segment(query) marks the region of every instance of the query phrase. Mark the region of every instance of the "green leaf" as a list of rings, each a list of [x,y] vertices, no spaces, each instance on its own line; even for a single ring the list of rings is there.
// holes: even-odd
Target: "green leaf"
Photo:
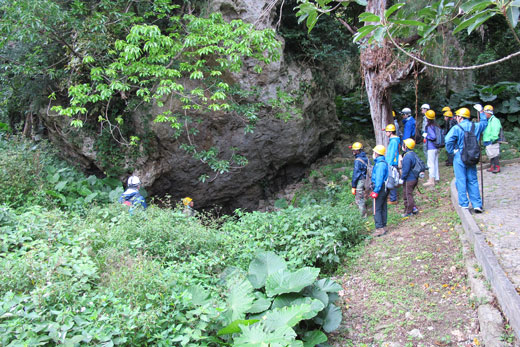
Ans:
[[[250,319],[246,320],[236,320],[231,323],[225,327],[219,330],[217,334],[219,336],[232,334],[237,333],[239,333],[243,330],[238,326],[240,325],[244,326],[248,326],[255,323],[259,321],[258,319]]]
[[[385,11],[384,15],[387,20],[392,14],[406,4],[402,3],[396,3],[388,9],[386,10]]]
[[[516,27],[518,22],[519,14],[519,7],[511,5],[507,8],[506,16],[507,14],[507,18],[510,22],[513,27]]]
[[[342,317],[342,313],[340,308],[331,303],[322,311],[318,315],[314,320],[317,323],[322,325],[325,332],[329,333],[337,329],[341,323]]]
[[[354,38],[353,42],[356,42],[362,39],[368,35],[379,26],[377,25],[366,25],[361,28],[358,31],[354,36]]]
[[[225,315],[229,320],[230,322],[239,319],[245,319],[245,313],[250,310],[253,305],[254,298],[253,293],[253,288],[250,282],[246,279],[239,276],[228,279],[227,306],[228,308]]]
[[[380,17],[370,12],[365,12],[359,15],[359,20],[362,22],[371,22],[380,23],[381,19]]]
[[[258,313],[263,312],[270,308],[272,303],[272,299],[268,299],[266,295],[260,292],[256,292],[254,293],[255,297],[255,302],[254,300],[252,307],[246,312],[249,313]]]
[[[318,280],[314,284],[315,286],[328,293],[331,292],[338,292],[343,289],[342,288],[338,283],[330,279],[326,278]]]
[[[203,287],[196,285],[190,287],[187,291],[191,294],[191,301],[193,305],[197,306],[201,306],[210,302],[210,299],[209,294]]]
[[[271,297],[275,295],[294,292],[298,292],[315,281],[321,269],[315,268],[305,267],[295,272],[290,272],[286,270],[280,270],[277,272],[268,276],[266,283],[266,294]]]
[[[367,6],[368,2],[367,4],[367,0],[355,0],[356,3],[362,6]]]
[[[314,285],[313,285],[306,287],[303,292],[303,295],[312,298],[320,300],[323,304],[324,308],[325,307],[329,304],[329,298],[326,292]]]
[[[311,12],[308,16],[306,21],[306,25],[308,29],[309,34],[310,32],[313,28],[317,22],[317,12]]]
[[[65,181],[61,181],[55,185],[54,189],[61,192],[61,190],[63,190],[67,184],[69,182]]]
[[[419,21],[413,20],[406,20],[394,19],[390,19],[389,22],[399,24],[409,26],[424,27],[428,26],[424,23]]]
[[[468,35],[475,27],[476,29],[476,25],[481,25],[479,24],[483,23],[482,19],[486,20],[493,16],[495,13],[490,10],[487,11],[479,13],[460,23],[453,31],[454,34],[458,32],[467,28],[468,28]],[[469,28],[473,28],[470,32]]]
[[[253,287],[257,289],[262,287],[265,285],[267,277],[272,274],[281,270],[285,270],[287,266],[284,260],[273,252],[259,252],[251,262],[249,266],[248,277],[249,281],[252,283]]]
[[[304,333],[303,339],[304,343],[304,347],[313,347],[319,344],[326,342],[328,339],[326,335],[321,331],[317,330],[312,330],[314,331],[308,331]]]
[[[90,194],[85,198],[85,202],[88,203],[92,202],[94,198],[98,195],[98,192],[94,192]]]
[[[292,328],[285,326],[279,328],[273,331],[267,328],[263,321],[262,322],[248,326],[241,326],[242,334],[233,340],[233,346],[238,347],[251,347],[255,346],[262,347],[271,345],[274,346],[287,346],[294,341],[296,334]]]
[[[313,311],[310,304],[298,304],[300,305],[289,306],[280,308],[276,308],[272,310],[267,312],[264,317],[264,323],[268,329],[273,330],[283,326],[293,327],[302,320],[306,318],[304,317]]]
[[[493,3],[489,0],[471,0],[473,1],[469,1],[462,3],[460,7],[462,11],[469,13],[477,10],[483,6],[485,8]]]
[[[287,294],[281,295],[276,298],[273,303],[273,308],[279,308],[303,304],[307,304],[311,306],[311,311],[303,317],[306,319],[310,319],[314,317],[322,310],[326,307],[319,299],[315,299],[310,297],[303,297],[298,294]]]

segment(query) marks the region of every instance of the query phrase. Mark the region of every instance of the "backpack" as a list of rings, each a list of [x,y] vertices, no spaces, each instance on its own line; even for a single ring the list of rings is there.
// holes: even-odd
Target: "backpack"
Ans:
[[[465,131],[458,123],[458,125],[464,132],[464,137],[463,141],[464,147],[461,153],[461,158],[463,162],[466,166],[471,166],[475,165],[480,161],[481,151],[480,146],[478,142],[477,137],[474,133],[475,125],[473,122],[470,131]]]
[[[388,176],[386,182],[385,180],[386,189],[394,189],[398,186],[400,178],[399,172],[397,168],[397,167],[391,165],[387,163],[388,171]]]
[[[414,175],[414,176],[418,178],[422,176],[421,173],[424,175],[424,172],[429,169],[428,168],[424,162],[415,152],[411,151],[410,151],[405,154],[405,155],[412,152],[415,159],[415,163],[411,170]]]
[[[443,148],[445,145],[445,138],[443,132],[441,128],[437,126],[434,127],[435,131],[435,134],[436,138],[434,142],[434,146],[437,148]]]
[[[354,159],[358,160],[365,165],[366,165],[366,172],[364,186],[365,197],[367,200],[371,192],[371,179],[373,168],[372,163],[371,165],[370,159],[367,158],[367,162],[366,162],[359,158]]]

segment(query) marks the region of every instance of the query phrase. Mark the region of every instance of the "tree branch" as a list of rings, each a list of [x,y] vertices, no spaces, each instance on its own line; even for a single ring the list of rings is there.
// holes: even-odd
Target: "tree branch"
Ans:
[[[357,33],[358,29],[357,27],[349,25],[347,22],[340,18],[337,18],[338,21],[342,24],[354,35]]]

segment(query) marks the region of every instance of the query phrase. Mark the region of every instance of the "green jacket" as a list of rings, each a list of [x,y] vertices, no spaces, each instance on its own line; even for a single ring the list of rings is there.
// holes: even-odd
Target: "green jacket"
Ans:
[[[486,128],[483,133],[483,139],[482,139],[484,143],[489,142],[493,142],[499,139],[500,131],[502,127],[499,119],[494,115],[489,118],[488,122],[488,126]]]

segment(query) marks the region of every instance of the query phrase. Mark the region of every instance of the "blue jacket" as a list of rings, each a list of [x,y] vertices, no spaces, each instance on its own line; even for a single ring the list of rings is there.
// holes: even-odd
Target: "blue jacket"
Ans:
[[[404,153],[403,157],[402,166],[402,172],[401,179],[404,181],[413,181],[418,179],[412,170],[416,163],[416,158],[414,154],[409,154],[413,152],[414,151],[408,150]]]
[[[406,139],[410,138],[414,139],[415,137],[415,131],[416,123],[415,119],[411,116],[407,117],[409,118],[403,119],[403,128],[404,126],[403,135],[403,140]]]
[[[369,163],[369,159],[367,157],[365,151],[361,151],[355,156],[356,160],[354,162],[354,169],[352,179],[352,187],[355,188],[357,187],[357,184],[360,179],[364,179],[366,178],[367,170],[367,165],[363,163]],[[369,187],[365,187],[366,190]]]
[[[137,189],[129,188],[122,194],[118,200],[119,203],[129,205],[130,207],[130,212],[132,212],[135,208],[140,206],[146,209],[147,205],[145,200],[143,196],[141,195]]]
[[[426,138],[427,142],[427,149],[430,150],[437,149],[437,147],[435,145],[436,137],[436,133],[435,131],[436,125],[428,125],[430,126],[426,126],[425,131],[427,134]]]
[[[388,177],[388,165],[385,160],[386,157],[380,156],[375,159],[375,164],[373,170],[371,179],[374,193],[379,193],[384,183]]]
[[[396,166],[398,165],[399,152],[400,138],[398,137],[391,137],[389,140],[388,149],[387,147],[385,158],[386,161],[389,165]]]
[[[448,153],[454,153],[454,150],[458,149],[458,154],[463,149],[464,145],[464,131],[459,127],[461,127],[466,131],[470,131],[473,123],[466,118],[457,125],[452,127],[448,133],[445,138],[445,147]],[[487,118],[484,115],[478,123],[474,123],[475,125],[475,129],[474,131],[478,141],[480,136],[487,126],[488,122]]]

